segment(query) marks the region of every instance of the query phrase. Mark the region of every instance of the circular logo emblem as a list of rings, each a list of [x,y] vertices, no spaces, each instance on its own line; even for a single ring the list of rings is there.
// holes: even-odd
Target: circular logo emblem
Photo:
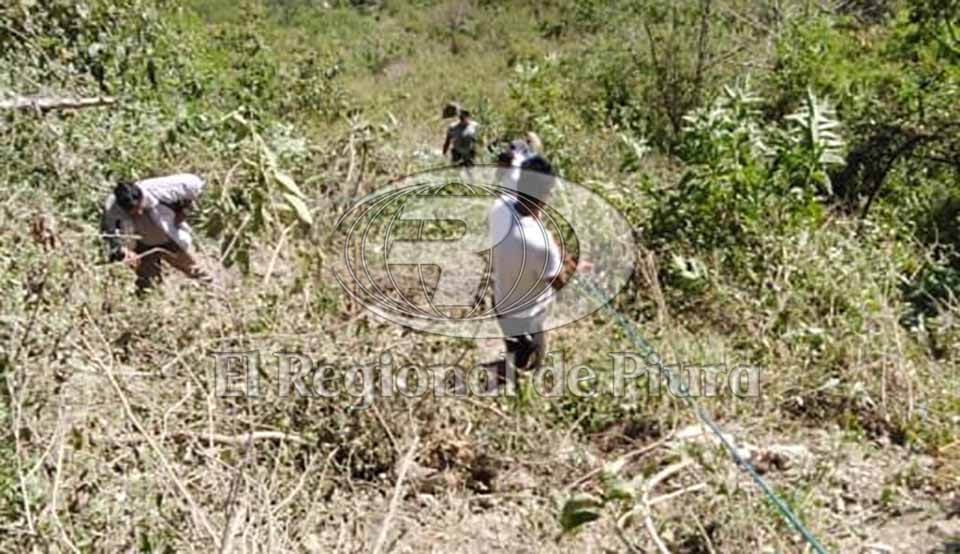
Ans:
[[[628,283],[636,250],[632,228],[616,209],[597,194],[575,183],[518,168],[476,166],[468,168],[444,168],[403,178],[356,202],[338,221],[335,236],[339,255],[333,271],[342,288],[376,316],[414,329],[447,336],[489,338],[513,334],[503,321],[537,319],[544,331],[585,318],[611,300]]]

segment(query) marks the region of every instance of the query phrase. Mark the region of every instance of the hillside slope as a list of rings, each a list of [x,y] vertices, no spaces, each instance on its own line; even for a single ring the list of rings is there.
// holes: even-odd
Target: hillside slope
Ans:
[[[487,143],[535,130],[564,177],[595,191],[621,211],[641,237],[631,282],[611,306],[640,329],[669,365],[722,371],[747,365],[760,369],[760,397],[712,396],[700,401],[830,552],[937,552],[958,533],[960,314],[960,218],[957,88],[960,83],[956,14],[935,1],[817,6],[801,0],[764,5],[736,0],[678,2],[518,1],[254,2],[133,0],[48,3],[19,0],[0,9],[0,101],[21,96],[115,98],[111,105],[74,110],[1,109],[2,195],[0,216],[0,369],[5,381],[0,408],[8,422],[0,436],[0,550],[14,552],[653,552],[660,540],[670,552],[810,551],[682,400],[669,393],[628,398],[609,394],[615,353],[637,351],[620,320],[605,311],[550,333],[550,349],[601,372],[596,395],[540,396],[529,378],[514,398],[378,395],[364,407],[362,391],[345,382],[338,396],[301,395],[283,378],[283,353],[300,353],[347,376],[356,367],[380,371],[385,352],[398,366],[477,368],[500,350],[498,339],[469,340],[415,332],[377,318],[345,292],[333,275],[338,259],[336,221],[353,203],[398,177],[442,165],[443,104],[453,99],[473,109]],[[172,273],[156,292],[138,301],[129,268],[105,262],[98,229],[101,204],[117,180],[193,171],[210,182],[193,221],[203,257],[223,286],[207,290]],[[225,353],[259,353],[260,395],[229,396],[216,379]],[[568,516],[583,493],[603,502]],[[290,201],[289,180],[303,194]]]

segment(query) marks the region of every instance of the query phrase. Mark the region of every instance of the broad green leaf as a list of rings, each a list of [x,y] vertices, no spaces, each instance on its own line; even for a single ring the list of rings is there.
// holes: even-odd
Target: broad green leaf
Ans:
[[[575,531],[583,525],[600,518],[600,510],[603,505],[602,501],[598,498],[592,495],[585,493],[578,493],[566,501],[563,507],[560,518],[560,522],[564,532],[571,532]]]

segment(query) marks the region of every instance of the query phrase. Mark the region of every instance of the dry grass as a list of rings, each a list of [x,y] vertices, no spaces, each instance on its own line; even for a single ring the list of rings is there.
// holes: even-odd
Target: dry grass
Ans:
[[[796,549],[792,534],[766,508],[758,492],[709,440],[672,440],[669,432],[692,421],[674,402],[642,403],[623,413],[598,401],[568,416],[564,401],[427,398],[378,399],[369,410],[353,410],[356,398],[276,398],[269,355],[284,349],[343,364],[366,363],[388,350],[398,361],[479,364],[498,348],[495,340],[479,344],[407,333],[356,310],[318,310],[313,307],[326,275],[304,282],[295,270],[312,254],[296,245],[279,253],[271,280],[236,278],[235,289],[217,296],[175,276],[143,303],[131,299],[131,275],[121,266],[96,267],[78,239],[67,236],[57,250],[44,252],[41,245],[24,245],[25,275],[45,275],[45,285],[26,295],[23,313],[35,315],[11,337],[18,368],[7,375],[17,447],[15,466],[22,519],[8,529],[5,550],[260,552],[448,552],[581,552],[623,548],[613,523],[601,522],[578,536],[560,539],[556,515],[564,490],[597,490],[596,469],[628,451],[642,450],[626,467],[626,473],[652,475],[682,455],[687,457],[683,479],[656,492],[666,499],[655,503],[646,525],[621,531],[632,544],[652,544],[654,533],[672,551],[780,551]],[[764,407],[738,403],[720,411],[739,416],[725,425],[757,449],[775,443],[806,445],[812,458],[768,467],[767,477],[790,496],[806,521],[831,544],[850,552],[872,537],[891,512],[890,497],[936,514],[944,483],[932,481],[933,459],[920,457],[914,478],[879,486],[902,466],[907,451],[891,444],[851,442],[839,428],[812,433],[793,423],[773,432]],[[213,351],[263,351],[264,399],[218,399],[212,385]],[[614,329],[602,320],[580,323],[550,335],[554,345],[575,355],[603,351]],[[665,335],[668,357],[705,360],[733,353],[694,335],[673,331]],[[272,258],[273,248],[260,257],[259,272]],[[895,351],[881,358],[896,363]],[[669,495],[690,488],[681,499]]]

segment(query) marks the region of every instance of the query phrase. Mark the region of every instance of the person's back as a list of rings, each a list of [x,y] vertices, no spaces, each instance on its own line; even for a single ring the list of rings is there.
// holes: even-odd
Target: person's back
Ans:
[[[562,256],[550,232],[539,218],[529,215],[522,215],[514,208],[516,200],[511,200],[505,204],[512,211],[510,226],[504,233],[501,229],[492,232],[502,233],[504,237],[493,246],[494,290],[495,308],[498,314],[512,318],[531,318],[545,311],[554,292],[548,281],[561,271]]]
[[[195,174],[183,173],[178,174],[141,180],[136,183],[144,192],[151,195],[160,203],[171,205],[179,205],[186,201],[196,201],[206,182]]]
[[[550,219],[544,214],[551,192],[557,183],[556,174],[551,164],[540,155],[533,154],[522,161],[517,179],[507,179],[507,183],[516,183],[516,190],[505,190],[490,212],[490,224],[494,285],[494,310],[503,335],[508,359],[484,365],[496,371],[497,384],[502,384],[513,380],[510,368],[534,370],[542,366],[546,350],[546,338],[544,330],[555,291],[563,288],[577,269],[578,261],[558,245],[544,221]],[[517,157],[517,149],[509,149],[497,157],[501,179],[510,174]]]
[[[453,150],[462,154],[468,153],[474,148],[478,127],[477,123],[471,119],[466,120],[459,120],[450,124],[449,128],[449,132],[451,136]]]
[[[162,279],[161,259],[192,278],[208,283],[213,279],[200,267],[192,252],[192,236],[190,228],[186,221],[186,213],[199,197],[206,183],[200,177],[190,174],[178,174],[134,182],[120,182],[107,199],[101,225],[111,259],[123,260],[134,268],[137,274],[137,285],[139,293],[151,287]],[[121,238],[130,238],[131,230],[136,239],[132,244]]]
[[[185,173],[141,180],[135,184],[142,195],[142,211],[135,215],[129,213],[117,205],[115,194],[109,195],[105,207],[105,225],[107,232],[114,232],[117,222],[131,228],[140,238],[140,242],[148,246],[156,246],[172,241],[187,250],[193,241],[185,221],[178,221],[177,214],[187,208],[193,202],[197,200],[205,184],[201,177]]]

